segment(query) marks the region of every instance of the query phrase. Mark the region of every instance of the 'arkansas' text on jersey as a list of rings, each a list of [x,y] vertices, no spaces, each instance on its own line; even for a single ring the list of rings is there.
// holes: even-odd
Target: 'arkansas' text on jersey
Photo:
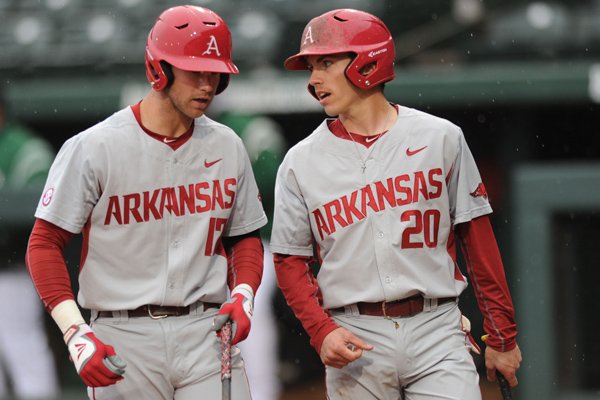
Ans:
[[[381,212],[387,207],[393,208],[404,205],[437,198],[441,196],[444,180],[441,168],[435,168],[428,171],[417,171],[411,174],[405,174],[389,178],[384,181],[377,181],[351,193],[330,201],[311,212],[321,240],[335,232],[338,226],[343,228],[365,218],[368,212]]]
[[[182,185],[175,187],[160,188],[152,191],[110,196],[104,224],[109,226],[113,221],[120,225],[133,222],[138,223],[162,219],[165,211],[175,216],[205,212],[217,209],[231,209],[235,198],[237,181],[234,177],[223,180],[214,180],[210,182],[203,182],[193,183],[186,186]]]

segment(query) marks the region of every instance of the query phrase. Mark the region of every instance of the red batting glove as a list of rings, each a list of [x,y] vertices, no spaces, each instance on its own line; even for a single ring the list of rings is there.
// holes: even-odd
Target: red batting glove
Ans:
[[[89,325],[85,324],[71,326],[64,335],[64,340],[68,347],[71,360],[74,364],[79,375],[85,384],[90,387],[100,387],[112,385],[122,380],[126,365],[123,362],[117,355],[113,347],[105,344],[96,338]]]
[[[217,334],[220,338],[220,328],[229,320],[233,321],[232,328],[232,339],[231,344],[234,345],[245,339],[248,335],[250,330],[252,313],[253,313],[253,292],[249,285],[245,284],[240,284],[231,292],[231,299],[222,305],[213,323],[212,330],[217,331]]]

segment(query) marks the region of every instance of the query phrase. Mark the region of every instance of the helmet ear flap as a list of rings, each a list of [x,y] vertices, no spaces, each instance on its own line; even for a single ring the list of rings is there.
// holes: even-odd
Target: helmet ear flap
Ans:
[[[224,91],[227,87],[230,81],[230,74],[226,73],[220,73],[220,78],[215,94],[217,95]]]
[[[157,60],[151,55],[149,50],[146,49],[145,65],[146,69],[146,75],[148,80],[151,84],[153,89],[156,91],[162,91],[173,82],[173,72],[170,64],[162,60]]]
[[[174,76],[173,72],[172,67],[169,63],[161,59],[160,64],[160,65],[163,71],[166,81],[166,83],[163,89],[163,90],[167,88],[172,84],[174,80]]]

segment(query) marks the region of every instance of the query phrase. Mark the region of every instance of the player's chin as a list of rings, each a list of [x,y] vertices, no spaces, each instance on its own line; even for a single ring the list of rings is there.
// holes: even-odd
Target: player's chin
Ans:
[[[209,106],[211,102],[211,100],[192,100],[189,109],[190,116],[196,118],[201,116],[205,113]]]
[[[330,117],[335,117],[339,115],[339,109],[330,105],[323,105],[323,109],[326,114]]]

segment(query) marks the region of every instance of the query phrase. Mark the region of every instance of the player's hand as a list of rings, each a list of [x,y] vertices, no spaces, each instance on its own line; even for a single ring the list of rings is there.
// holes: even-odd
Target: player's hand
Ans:
[[[212,330],[217,331],[217,334],[220,338],[220,329],[228,320],[232,320],[232,337],[231,344],[234,345],[245,339],[249,334],[251,323],[251,319],[253,312],[253,304],[254,298],[252,290],[248,284],[240,284],[234,288],[231,294],[231,299],[222,305],[217,316],[213,322]]]
[[[469,319],[465,316],[461,314],[461,328],[462,332],[464,332],[466,336],[469,341],[470,351],[480,356],[481,352],[480,346],[477,343],[473,337],[471,333],[471,323]]]
[[[512,350],[505,352],[500,352],[495,350],[488,346],[486,346],[485,353],[485,361],[487,377],[488,381],[493,382],[496,380],[496,371],[499,371],[507,380],[511,387],[515,387],[519,384],[516,376],[516,372],[520,366],[522,359],[521,353],[519,347],[517,346]]]
[[[113,347],[105,344],[96,338],[89,325],[85,324],[71,326],[64,335],[64,339],[69,351],[71,360],[74,364],[79,375],[85,384],[90,387],[100,387],[112,385],[122,380],[126,365],[116,353]]]
[[[325,365],[337,368],[341,368],[345,366],[349,363],[361,357],[364,350],[372,350],[373,346],[365,342],[344,328],[341,327],[334,330],[327,335],[323,341],[320,352],[320,358]]]

